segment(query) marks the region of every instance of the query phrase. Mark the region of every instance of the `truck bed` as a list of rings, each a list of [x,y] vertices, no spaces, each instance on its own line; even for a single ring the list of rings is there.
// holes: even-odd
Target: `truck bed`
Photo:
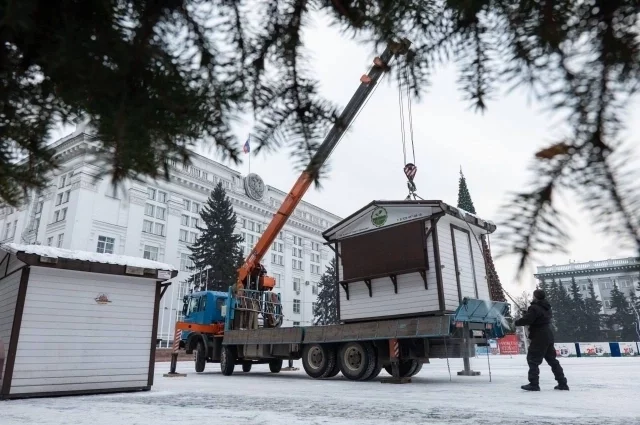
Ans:
[[[450,335],[452,316],[447,315],[374,321],[369,322],[307,327],[265,328],[249,330],[236,330],[226,331],[222,343],[226,345],[257,344],[288,344],[319,343],[366,340],[416,338],[442,337]]]

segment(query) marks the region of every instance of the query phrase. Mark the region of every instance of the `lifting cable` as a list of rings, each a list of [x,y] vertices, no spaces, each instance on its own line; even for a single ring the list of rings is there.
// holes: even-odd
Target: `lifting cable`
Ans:
[[[401,139],[403,152],[404,172],[407,179],[407,186],[409,190],[406,200],[422,198],[416,194],[416,186],[413,180],[417,172],[413,131],[413,124],[411,102],[411,89],[408,80],[408,74],[406,62],[404,68],[398,72],[398,91],[399,107],[400,121]],[[407,140],[405,124],[405,118],[403,92],[403,82],[407,92],[407,115],[413,162],[407,162]]]

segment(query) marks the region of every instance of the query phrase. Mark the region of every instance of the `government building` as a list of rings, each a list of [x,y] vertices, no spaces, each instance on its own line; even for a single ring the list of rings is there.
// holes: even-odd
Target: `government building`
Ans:
[[[185,282],[190,275],[189,246],[198,238],[199,211],[218,182],[222,183],[232,201],[238,220],[236,231],[244,237],[245,255],[256,242],[288,193],[266,185],[260,176],[254,174],[246,175],[193,152],[192,165],[170,164],[170,180],[127,181],[115,191],[100,162],[101,154],[100,145],[87,123],[79,121],[74,132],[49,146],[55,151],[61,167],[50,179],[46,189],[29,197],[28,202],[18,209],[7,207],[0,208],[0,239],[1,243],[40,244],[67,249],[141,257],[174,265],[179,271],[161,302],[158,335],[164,347],[172,342],[175,322],[181,315],[183,296],[190,291]],[[319,280],[334,253],[323,243],[322,232],[339,221],[340,217],[302,201],[263,261],[268,273],[276,279],[276,292],[280,292],[285,317],[283,326],[311,325],[313,305],[317,297]]]
[[[603,304],[602,313],[607,314],[615,313],[611,308],[611,292],[615,283],[620,290],[628,296],[631,291],[639,293],[638,289],[640,281],[640,258],[636,257],[612,259],[584,262],[573,262],[566,264],[537,267],[537,272],[534,276],[540,281],[544,280],[549,284],[554,278],[556,282],[562,283],[568,291],[573,277],[581,290],[583,298],[587,298],[589,293],[589,284],[593,283],[595,293]]]

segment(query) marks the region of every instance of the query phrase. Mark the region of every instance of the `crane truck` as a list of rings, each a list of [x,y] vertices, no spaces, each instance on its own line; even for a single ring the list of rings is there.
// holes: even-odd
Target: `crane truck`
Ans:
[[[424,278],[424,290],[428,289],[427,278],[438,282],[437,287],[430,290],[441,301],[438,313],[424,314],[424,309],[407,309],[408,313],[393,317],[375,316],[375,304],[371,304],[369,317],[344,319],[338,325],[282,327],[283,317],[280,295],[274,292],[275,282],[260,262],[266,254],[309,187],[318,171],[323,165],[372,92],[394,58],[409,53],[410,42],[405,39],[398,42],[390,42],[382,54],[375,58],[369,72],[360,78],[360,85],[304,171],[300,176],[238,272],[237,283],[227,290],[194,292],[184,297],[183,319],[176,323],[179,346],[194,357],[196,372],[203,372],[207,363],[219,363],[223,375],[232,375],[236,365],[241,365],[244,372],[249,372],[253,364],[268,364],[271,372],[279,373],[284,360],[302,360],[305,372],[312,378],[330,378],[341,372],[348,379],[360,381],[375,379],[383,368],[396,379],[409,378],[417,373],[431,357],[469,357],[469,348],[479,344],[486,345],[489,339],[503,336],[508,329],[503,318],[509,316],[509,304],[483,300],[468,296],[462,297],[460,278],[458,278],[459,306],[455,309],[447,308],[440,272],[435,269],[443,266],[437,257],[435,267],[428,262],[414,271]],[[439,201],[427,205],[416,201],[422,212],[410,216],[424,218],[420,223],[437,226],[438,219],[447,214],[461,223],[473,224],[476,229],[490,229],[492,225],[473,217],[461,218],[461,212]],[[356,302],[355,279],[342,279],[339,305]],[[387,285],[370,276],[362,280],[372,298],[372,285]],[[412,270],[405,270],[403,275],[389,274],[397,295],[399,283]],[[340,248],[328,239],[328,243],[340,261]],[[425,242],[438,233],[433,227],[424,238]],[[378,226],[382,217],[372,215],[371,220]],[[429,247],[432,257],[437,249],[434,241],[433,249]],[[369,302],[364,294],[363,303]],[[379,208],[373,213],[381,214]]]

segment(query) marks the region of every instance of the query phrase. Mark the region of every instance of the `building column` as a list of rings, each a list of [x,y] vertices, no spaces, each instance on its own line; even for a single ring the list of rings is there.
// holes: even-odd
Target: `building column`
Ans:
[[[125,250],[124,255],[142,258],[143,254],[140,250],[141,237],[143,222],[145,202],[147,198],[147,192],[146,187],[135,182],[128,191],[128,206],[126,238],[126,243],[124,243]]]
[[[87,165],[78,170],[78,173],[72,177],[71,190],[69,202],[64,205],[67,209],[66,223],[62,248],[76,250],[95,252],[96,246],[88,247],[93,221],[93,212],[95,199],[98,191],[98,181],[94,181],[97,170],[90,170],[95,167]],[[54,238],[54,245],[57,241]]]

